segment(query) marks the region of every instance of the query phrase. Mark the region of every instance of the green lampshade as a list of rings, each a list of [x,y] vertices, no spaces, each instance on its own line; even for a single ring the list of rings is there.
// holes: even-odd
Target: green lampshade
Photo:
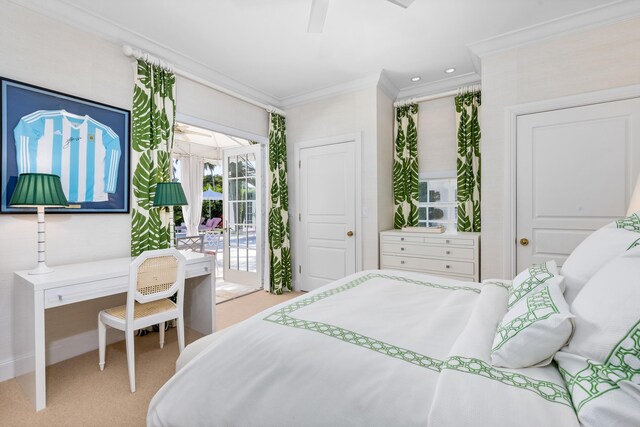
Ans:
[[[157,184],[154,201],[154,206],[158,207],[161,206],[167,206],[188,205],[187,200],[181,185],[179,182],[162,182]]]
[[[36,173],[19,174],[18,181],[9,203],[9,205],[18,207],[37,206],[68,206],[68,202],[62,188],[60,177],[56,175]]]

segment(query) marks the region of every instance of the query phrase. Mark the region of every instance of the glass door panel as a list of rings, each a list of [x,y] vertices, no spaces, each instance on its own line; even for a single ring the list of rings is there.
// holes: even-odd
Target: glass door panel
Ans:
[[[259,190],[261,186],[261,145],[253,145],[224,151],[224,164],[227,169],[224,181],[224,216],[226,220],[224,254],[224,277],[226,281],[261,286],[262,263],[261,238],[261,195]]]

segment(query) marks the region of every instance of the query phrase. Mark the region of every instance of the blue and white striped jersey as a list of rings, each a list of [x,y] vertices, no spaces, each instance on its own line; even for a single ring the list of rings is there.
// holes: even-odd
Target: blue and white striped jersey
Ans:
[[[119,137],[112,129],[88,116],[78,116],[63,110],[39,110],[21,118],[14,131],[18,169],[18,173],[48,173],[60,175],[63,189],[70,203],[108,201],[108,193],[114,193],[116,189],[121,152]]]

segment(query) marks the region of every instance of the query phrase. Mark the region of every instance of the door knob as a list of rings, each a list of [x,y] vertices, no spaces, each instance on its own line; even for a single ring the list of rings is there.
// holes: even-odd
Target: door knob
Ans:
[[[527,246],[529,244],[529,240],[526,238],[521,238],[520,240],[520,244],[523,246]]]
[[[354,233],[352,232],[354,231],[348,231],[347,234],[348,237],[352,237]]]

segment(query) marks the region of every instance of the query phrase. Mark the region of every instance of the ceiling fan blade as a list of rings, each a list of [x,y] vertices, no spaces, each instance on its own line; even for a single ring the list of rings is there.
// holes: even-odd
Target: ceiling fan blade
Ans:
[[[415,0],[388,0],[388,1],[404,8],[408,8],[413,2]]]
[[[307,33],[322,33],[328,9],[329,4],[329,0],[312,0],[311,10],[308,24]]]

